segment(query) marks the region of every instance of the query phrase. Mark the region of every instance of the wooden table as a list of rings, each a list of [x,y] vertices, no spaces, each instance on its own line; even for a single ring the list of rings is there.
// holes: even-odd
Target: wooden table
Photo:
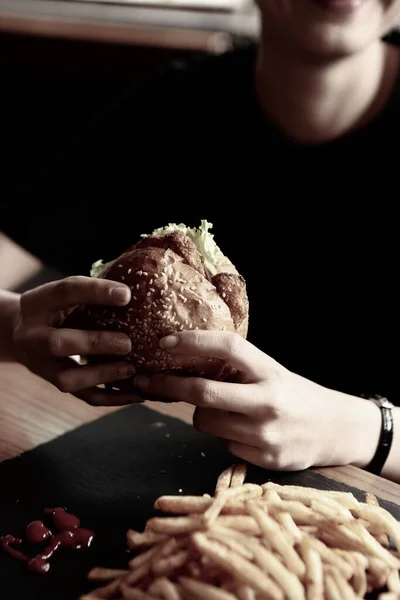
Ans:
[[[83,424],[94,420],[116,409],[91,407],[70,395],[60,393],[51,385],[32,374],[23,367],[15,364],[0,364],[0,461],[14,457],[25,451],[57,437]],[[400,485],[370,474],[351,466],[320,469],[316,470],[330,479],[343,482],[365,491],[369,491],[378,495],[382,498],[400,505]],[[150,407],[155,410],[190,423],[194,408],[185,404],[167,404],[151,403]]]
[[[114,3],[78,2],[71,0],[0,0],[0,31],[35,36],[61,38],[117,44],[145,46],[207,52],[223,52],[231,46],[232,40],[238,37],[252,38],[258,35],[259,27],[258,12],[252,6],[242,12],[207,11],[141,7]]]

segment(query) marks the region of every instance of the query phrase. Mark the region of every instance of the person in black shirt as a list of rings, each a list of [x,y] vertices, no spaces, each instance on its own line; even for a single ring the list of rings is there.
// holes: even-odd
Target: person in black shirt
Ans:
[[[203,218],[213,222],[217,242],[247,280],[250,303],[250,328],[247,342],[223,333],[183,333],[167,342],[186,352],[204,352],[226,357],[242,372],[239,384],[165,378],[139,382],[143,389],[197,404],[195,427],[224,439],[234,455],[269,469],[299,469],[319,465],[353,464],[381,472],[385,476],[400,481],[400,408],[391,409],[394,425],[388,457],[382,445],[381,415],[376,405],[361,396],[378,393],[398,405],[400,390],[396,348],[399,340],[397,266],[398,248],[396,163],[400,112],[400,52],[394,27],[400,16],[399,0],[259,0],[263,26],[259,43],[218,56],[175,66],[119,93],[102,107],[30,181],[14,187],[3,201],[2,228],[19,243],[65,273],[87,275],[90,263],[99,258],[112,259],[144,233],[173,221],[195,226]],[[118,350],[113,336],[101,334],[94,340],[83,332],[63,332],[52,326],[58,310],[82,302],[127,302],[130,290],[111,294],[112,284],[85,278],[48,285],[19,297],[3,293],[3,357],[15,357],[48,380],[92,403],[127,403],[133,398],[106,393],[95,385],[129,374],[103,369],[65,367],[65,357],[91,351],[128,352],[129,342]]]

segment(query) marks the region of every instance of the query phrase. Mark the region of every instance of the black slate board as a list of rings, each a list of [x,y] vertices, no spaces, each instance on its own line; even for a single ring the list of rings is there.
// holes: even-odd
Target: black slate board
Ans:
[[[81,518],[82,526],[94,529],[97,535],[91,548],[76,553],[67,551],[53,559],[50,573],[45,576],[28,572],[25,564],[13,559],[0,549],[0,598],[6,600],[75,600],[85,591],[89,590],[86,575],[91,566],[106,566],[125,567],[128,557],[126,550],[125,535],[128,528],[143,530],[146,521],[154,512],[152,507],[156,498],[164,494],[194,494],[213,493],[217,476],[227,466],[233,462],[218,440],[198,433],[190,426],[140,406],[132,406],[102,418],[0,465],[0,536],[8,533],[23,535],[24,528],[31,520],[43,518],[44,507],[64,506]],[[270,479],[283,483],[291,483],[325,489],[351,490],[361,500],[363,493],[310,472],[277,474],[251,467],[247,481],[264,482]],[[384,506],[400,520],[400,507],[382,501]]]

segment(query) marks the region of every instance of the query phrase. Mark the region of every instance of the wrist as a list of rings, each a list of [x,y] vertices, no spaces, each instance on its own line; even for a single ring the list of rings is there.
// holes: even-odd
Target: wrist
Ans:
[[[378,447],[381,433],[381,415],[380,410],[373,402],[337,391],[329,390],[331,411],[329,425],[331,444],[330,464],[341,465],[352,465],[363,468],[370,463]]]
[[[359,409],[357,431],[355,438],[357,442],[355,450],[355,457],[351,464],[360,468],[365,468],[370,464],[376,453],[380,442],[382,427],[382,417],[380,409],[375,403],[365,399],[356,399],[359,400]]]

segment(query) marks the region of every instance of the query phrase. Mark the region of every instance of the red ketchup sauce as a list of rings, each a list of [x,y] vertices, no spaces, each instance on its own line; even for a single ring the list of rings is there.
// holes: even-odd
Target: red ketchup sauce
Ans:
[[[26,528],[25,535],[26,540],[34,545],[49,540],[48,544],[43,551],[37,554],[32,559],[13,547],[22,543],[22,539],[9,535],[4,536],[0,540],[0,546],[12,556],[17,559],[28,563],[28,570],[44,574],[50,571],[50,565],[49,561],[56,551],[62,548],[68,548],[73,550],[77,550],[89,547],[94,539],[94,532],[90,530],[80,527],[80,521],[78,517],[70,513],[66,512],[64,508],[58,507],[54,509],[45,509],[44,513],[52,516],[54,525],[60,532],[54,535],[51,530],[46,527],[43,522],[39,520],[31,522]]]

